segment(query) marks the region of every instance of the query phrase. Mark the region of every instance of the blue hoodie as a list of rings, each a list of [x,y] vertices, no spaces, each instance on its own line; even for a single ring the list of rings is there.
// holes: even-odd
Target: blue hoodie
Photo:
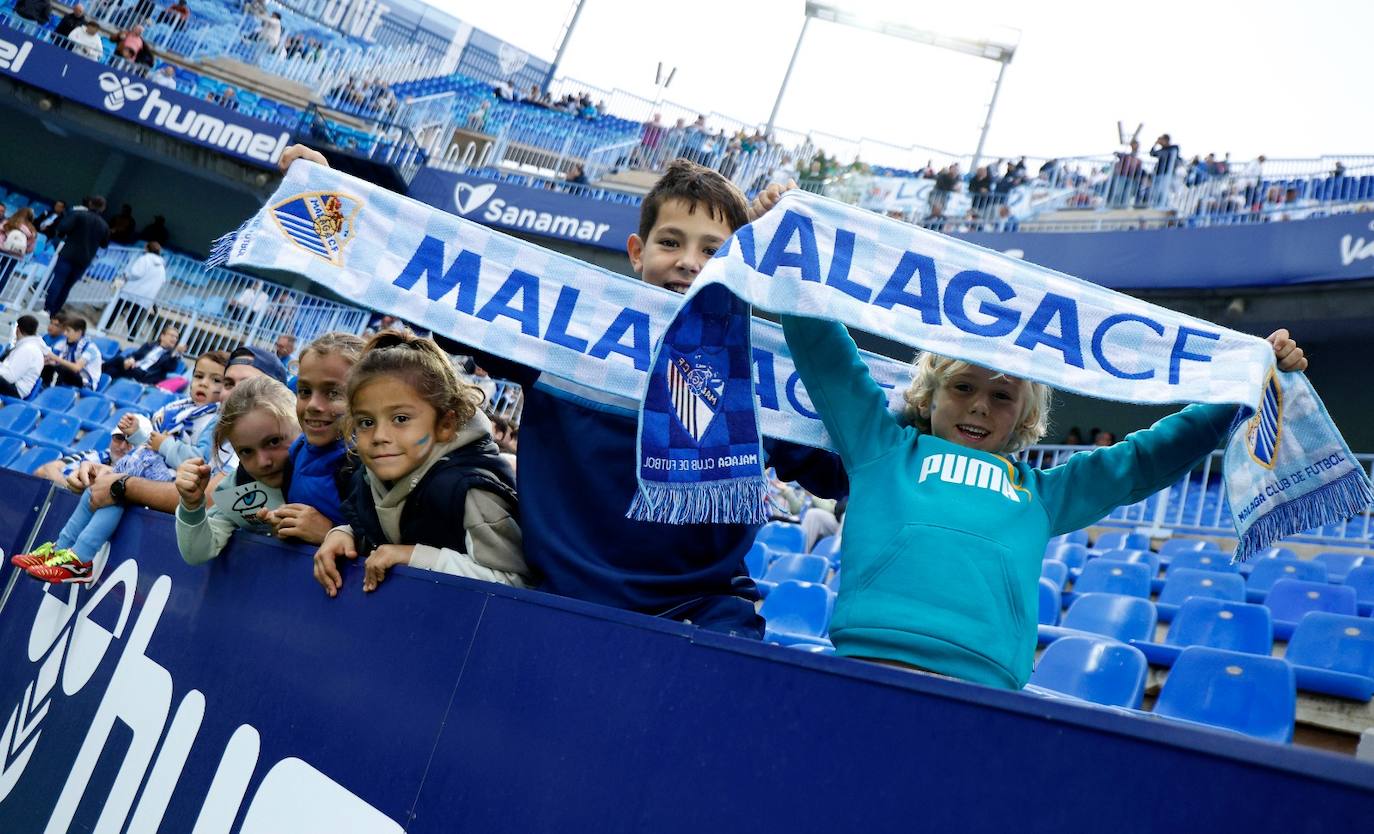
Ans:
[[[846,328],[834,322],[783,316],[784,333],[797,370],[845,465],[852,486],[843,543],[843,577],[829,633],[839,655],[899,662],[970,681],[1013,690],[1024,686],[1032,670],[1038,622],[1038,579],[1048,538],[1094,524],[1118,506],[1136,502],[1175,482],[1215,448],[1232,423],[1235,406],[1190,406],[1113,446],[1072,456],[1064,465],[1045,470],[955,444],[901,424],[887,409],[887,398],[868,373]]]

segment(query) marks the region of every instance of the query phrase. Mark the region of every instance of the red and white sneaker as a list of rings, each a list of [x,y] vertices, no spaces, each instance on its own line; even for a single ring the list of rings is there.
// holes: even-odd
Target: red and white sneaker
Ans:
[[[76,553],[68,549],[64,549],[55,552],[53,556],[41,564],[29,567],[25,570],[30,576],[41,581],[55,584],[90,583],[94,577],[93,561],[89,562],[82,561]]]
[[[58,551],[53,542],[47,542],[40,545],[31,552],[24,554],[17,554],[11,557],[10,561],[12,565],[24,570],[42,564],[56,555]]]

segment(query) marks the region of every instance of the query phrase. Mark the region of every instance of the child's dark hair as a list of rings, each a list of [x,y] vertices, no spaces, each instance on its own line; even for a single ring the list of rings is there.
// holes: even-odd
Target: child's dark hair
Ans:
[[[228,351],[218,350],[214,350],[205,353],[198,357],[192,367],[194,371],[194,365],[203,360],[207,360],[224,368],[227,368],[230,357]]]
[[[84,334],[87,330],[87,323],[84,318],[76,316],[70,316],[63,320],[64,327],[72,329]]]
[[[486,397],[481,389],[460,380],[449,357],[432,340],[418,337],[409,332],[386,330],[371,337],[363,347],[362,355],[348,376],[347,399],[351,411],[361,389],[382,377],[399,379],[409,386],[442,417],[449,412],[454,412],[459,428],[471,420]]]
[[[718,172],[679,157],[671,163],[666,172],[651,189],[642,202],[638,234],[641,239],[647,239],[658,219],[658,213],[663,203],[677,198],[688,203],[690,212],[694,212],[700,205],[713,218],[725,222],[733,232],[748,223],[748,205],[744,196],[736,186]]]

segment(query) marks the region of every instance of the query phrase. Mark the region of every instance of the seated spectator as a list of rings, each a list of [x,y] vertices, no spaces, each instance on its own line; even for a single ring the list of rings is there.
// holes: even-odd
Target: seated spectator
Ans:
[[[1001,232],[1016,232],[1019,228],[1019,221],[1012,215],[1008,205],[1003,203],[998,206],[996,219],[992,225],[992,231]]]
[[[297,341],[294,335],[283,333],[278,336],[274,345],[274,353],[279,360],[285,365],[295,352]],[[356,347],[361,348],[361,341]],[[356,362],[356,354],[352,359]]]
[[[118,214],[109,221],[109,236],[112,243],[127,245],[137,243],[137,228],[136,221],[132,213],[132,208],[130,204],[123,204]]]
[[[84,6],[80,3],[76,3],[68,13],[61,18],[55,29],[56,34],[68,38],[74,30],[84,26],[87,22]]]
[[[260,282],[256,282],[246,287],[228,302],[228,312],[231,320],[238,321],[250,316],[259,316],[265,312],[270,302],[270,297],[263,289]]]
[[[67,208],[64,201],[59,200],[54,203],[53,208],[38,217],[35,221],[35,227],[39,233],[52,237],[57,225],[63,218]]]
[[[220,92],[211,99],[226,109],[237,111],[238,107],[238,102],[235,88],[225,85]]]
[[[50,386],[57,384],[86,389],[94,389],[101,377],[102,358],[99,349],[87,336],[87,323],[83,318],[74,316],[64,320],[64,342],[45,358],[45,368],[41,375],[45,383]]]
[[[55,350],[66,341],[65,332],[66,315],[59,313],[50,315],[43,341],[49,346],[49,352]]]
[[[41,466],[33,473],[38,477],[46,479],[61,487],[69,489],[74,492],[80,492],[74,477],[83,463],[89,462],[97,466],[112,467],[133,449],[122,429],[116,426],[111,429],[109,442],[106,450],[90,450],[69,454]],[[151,422],[139,415],[140,430],[151,432]]]
[[[185,0],[176,0],[173,4],[165,9],[159,17],[159,21],[169,25],[175,31],[181,30],[190,19],[191,12]]]
[[[566,181],[570,183],[584,185],[589,184],[589,182],[582,165],[575,163],[569,167],[566,176]]]
[[[151,385],[161,381],[175,371],[179,360],[178,345],[180,333],[176,326],[170,325],[164,326],[157,341],[145,344],[126,357],[105,363],[104,370],[113,378],[131,378],[141,383]]]
[[[0,357],[0,394],[23,399],[29,396],[38,380],[50,349],[37,334],[37,318],[26,314],[19,317],[15,326],[15,340]]]
[[[91,60],[99,61],[103,59],[104,53],[104,42],[100,35],[99,24],[94,20],[88,20],[83,27],[75,29],[69,34],[68,38],[76,53]]]
[[[1106,430],[1096,430],[1094,433],[1093,445],[1099,447],[1107,447],[1116,444],[1116,437],[1113,432]]]
[[[24,257],[33,252],[38,234],[34,223],[32,210],[28,207],[22,207],[0,225],[0,251],[19,257]]]
[[[51,12],[51,5],[50,0],[18,0],[15,4],[15,10],[18,15],[45,27],[50,22]]]
[[[155,84],[168,88],[175,89],[177,85],[174,68],[170,65],[164,65],[150,76],[150,81]]]

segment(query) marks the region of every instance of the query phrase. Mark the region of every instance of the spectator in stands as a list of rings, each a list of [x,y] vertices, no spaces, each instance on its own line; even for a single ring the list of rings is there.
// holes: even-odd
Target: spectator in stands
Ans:
[[[133,449],[121,429],[116,425],[110,431],[110,439],[106,450],[90,450],[68,454],[59,459],[40,466],[33,474],[38,477],[48,480],[60,487],[69,489],[74,492],[83,491],[76,486],[75,476],[82,464],[88,462],[95,466],[112,467]],[[140,423],[148,432],[152,429],[147,418],[139,416]]]
[[[161,254],[161,245],[151,241],[145,245],[145,252],[128,265],[123,274],[126,283],[121,288],[120,296],[127,306],[126,314],[127,332],[131,337],[136,333],[145,315],[155,311],[154,303],[166,280],[165,262]]]
[[[145,344],[123,359],[116,357],[104,365],[104,370],[113,378],[130,378],[147,385],[153,385],[165,379],[175,371],[180,357],[177,351],[180,333],[176,326],[169,324],[164,326],[157,341]]]
[[[79,388],[94,389],[101,377],[102,358],[99,349],[87,336],[87,323],[83,318],[74,316],[64,319],[64,342],[45,357],[45,368],[41,375],[46,385],[60,384]]]
[[[993,178],[987,166],[979,166],[976,170],[973,177],[969,180],[968,189],[974,209],[981,214],[987,209],[990,202],[993,183]]]
[[[17,319],[15,327],[15,340],[0,356],[0,395],[23,399],[30,395],[41,374],[49,348],[37,334],[37,320],[33,315],[24,314]]]
[[[109,244],[110,237],[109,228],[101,215],[106,206],[105,199],[98,194],[87,198],[85,205],[76,208],[58,224],[55,234],[65,242],[54,264],[45,301],[45,309],[51,314],[59,312],[65,304],[72,287],[83,277],[86,270],[100,249]]]
[[[238,108],[238,102],[235,88],[225,84],[212,99],[214,102],[227,109],[236,111]]]
[[[57,224],[64,218],[67,208],[64,201],[59,200],[54,202],[53,207],[35,220],[35,227],[40,234],[47,235],[50,239],[54,235]]]
[[[143,37],[143,26],[137,23],[128,29],[117,32],[113,39],[116,46],[115,53],[126,60],[135,61],[145,49],[145,43]]]
[[[152,81],[160,87],[165,87],[169,89],[176,89],[176,69],[169,63],[165,63],[154,73],[148,76],[148,80]]]
[[[289,459],[281,489],[285,503],[274,509],[260,512],[260,519],[271,526],[275,535],[317,545],[321,544],[331,529],[346,523],[343,507],[353,488],[356,458],[349,453],[343,438],[348,409],[346,392],[349,373],[360,357],[365,342],[354,334],[331,332],[318,337],[302,353],[300,371],[295,390],[295,413],[302,432],[288,450]]]
[[[566,181],[572,184],[587,185],[589,182],[582,165],[574,162],[569,168],[566,174]]]
[[[337,558],[365,556],[364,592],[375,590],[394,565],[409,565],[523,588],[531,578],[523,556],[514,477],[491,438],[491,424],[480,408],[482,393],[458,378],[451,360],[432,342],[407,333],[386,332],[371,338],[348,380],[347,395],[350,428],[362,463],[343,511],[351,524],[331,530],[315,557],[315,576],[330,597],[337,595],[342,583],[337,567]]]
[[[63,37],[69,37],[73,31],[86,25],[85,7],[80,3],[76,3],[70,11],[61,18],[55,28],[55,33]]]
[[[165,216],[155,215],[153,222],[145,226],[138,236],[140,240],[148,242],[156,242],[162,247],[166,248],[169,238],[169,232],[166,226]],[[163,69],[170,69],[169,66]]]
[[[269,16],[263,18],[259,30],[254,36],[256,40],[265,46],[268,51],[276,50],[281,40],[283,32],[281,14],[273,11]]]
[[[500,99],[507,101],[517,101],[513,79],[502,79],[497,82],[493,89],[494,94]]]
[[[155,64],[155,56],[151,45],[145,42],[145,47],[136,54],[133,60],[136,70],[145,77],[149,75]]]
[[[1010,194],[1013,190],[1024,182],[1024,169],[1011,162],[1007,162],[1003,174],[994,187],[994,203],[999,204],[1005,204],[1009,199]]]
[[[1081,429],[1077,426],[1072,426],[1061,441],[1061,445],[1078,446],[1083,445],[1083,439]]]
[[[60,313],[50,315],[43,341],[48,345],[50,353],[66,342],[65,327],[66,316]]]
[[[35,225],[32,210],[26,206],[17,211],[0,225],[0,251],[19,257],[24,257],[33,252],[38,234]]]
[[[284,365],[290,358],[295,352],[297,341],[295,336],[287,333],[282,333],[277,338],[274,345],[274,352],[276,356]],[[358,351],[354,351],[349,365],[356,361]],[[347,358],[350,354],[346,351],[342,354]],[[361,349],[361,340],[356,348]],[[302,428],[307,427],[303,421]]]
[[[88,20],[84,26],[75,29],[67,36],[76,53],[91,60],[99,61],[103,59],[104,53],[104,42],[100,34],[99,24],[94,20]]]
[[[865,583],[841,583],[829,634],[838,654],[1009,689],[1021,689],[1031,674],[1036,640],[1033,609],[1042,553],[1050,536],[1092,524],[1116,507],[1165,488],[1212,452],[1229,430],[1238,409],[1231,405],[1192,405],[1113,447],[1070,457],[1064,465],[1043,471],[1022,463],[996,467],[998,486],[975,479],[911,476],[945,463],[959,470],[1011,455],[1038,442],[1047,431],[1052,391],[1049,387],[927,352],[918,357],[902,422],[888,412],[887,395],[872,378],[855,344],[842,323],[785,315],[781,323],[797,369],[853,481],[844,542],[845,574],[864,571]],[[1269,337],[1280,369],[1304,370],[1306,361],[1285,330]]]
[[[1019,221],[1011,213],[1009,206],[1005,203],[1000,203],[997,208],[996,218],[991,225],[990,231],[1001,232],[1016,232],[1019,228]]]
[[[1093,445],[1097,447],[1108,447],[1116,444],[1116,437],[1113,432],[1105,430],[1099,430],[1094,433]]]
[[[1336,160],[1333,170],[1330,177],[1338,179],[1346,175],[1346,167],[1341,160]]]
[[[491,105],[490,100],[483,100],[475,110],[467,116],[466,129],[476,132],[482,132],[485,128],[486,121]]]
[[[109,238],[112,243],[123,245],[130,245],[137,242],[137,225],[130,204],[122,204],[120,211],[108,222]]]
[[[47,26],[50,21],[52,11],[50,0],[16,0],[15,10],[18,15],[42,26]]]
[[[1169,134],[1163,134],[1157,139],[1149,154],[1157,160],[1151,183],[1151,203],[1157,208],[1165,206],[1172,189],[1175,174],[1181,155],[1180,147],[1173,144]]]
[[[234,321],[238,321],[248,317],[256,317],[262,315],[267,309],[271,299],[260,282],[255,281],[244,288],[234,298],[229,300],[227,306],[230,319]]]
[[[164,10],[159,17],[159,21],[170,26],[175,31],[180,31],[189,22],[191,11],[185,0],[175,0],[175,2]]]
[[[932,216],[937,216],[936,208],[940,209],[938,215],[943,215],[950,195],[963,187],[959,165],[957,161],[939,172],[935,179],[935,183],[930,195],[929,202]]]
[[[1108,205],[1114,207],[1127,207],[1133,205],[1139,191],[1141,172],[1144,166],[1138,155],[1139,143],[1134,137],[1129,144],[1129,153],[1119,151],[1115,153],[1116,159],[1108,189]]]
[[[216,485],[211,484],[215,467],[221,463],[217,451],[215,459],[191,458],[179,465],[174,479],[179,498],[176,514],[176,532],[180,554],[188,564],[202,564],[218,556],[234,530],[242,527],[269,534],[272,527],[261,518],[264,511],[271,511],[282,505],[282,485],[290,462],[289,450],[300,434],[291,392],[277,380],[260,375],[242,382],[227,396],[214,429],[212,445],[217,450],[227,446],[235,452],[236,462]],[[206,509],[207,492],[213,501]]]

